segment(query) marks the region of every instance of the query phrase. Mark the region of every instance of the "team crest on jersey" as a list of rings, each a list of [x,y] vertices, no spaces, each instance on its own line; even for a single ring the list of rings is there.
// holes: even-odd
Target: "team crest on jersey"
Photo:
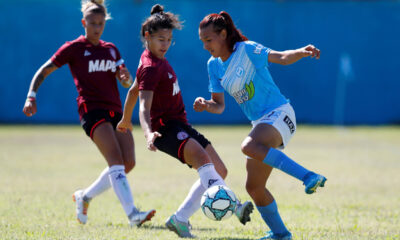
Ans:
[[[260,54],[262,49],[263,49],[263,46],[261,44],[257,44],[257,45],[254,51],[255,54]]]
[[[241,67],[237,67],[236,70],[236,74],[238,77],[242,77],[243,73],[244,73],[244,69]]]
[[[116,51],[112,48],[108,49],[110,50],[110,53],[113,58],[116,59]]]
[[[85,58],[86,56],[90,56],[92,54],[87,50],[85,50],[84,54]]]
[[[178,132],[177,137],[178,140],[183,140],[188,138],[188,134],[186,132],[182,131],[180,132]]]

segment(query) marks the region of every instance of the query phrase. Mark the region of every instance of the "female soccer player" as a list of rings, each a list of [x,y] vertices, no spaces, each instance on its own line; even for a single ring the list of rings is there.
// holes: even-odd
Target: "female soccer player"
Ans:
[[[263,239],[291,239],[291,234],[286,228],[278,212],[277,205],[271,193],[265,188],[266,182],[273,168],[277,168],[298,179],[304,183],[306,193],[311,194],[319,187],[323,188],[326,178],[308,170],[298,164],[276,148],[282,149],[286,146],[296,130],[296,123],[295,114],[288,100],[282,95],[272,79],[268,69],[269,62],[286,65],[294,63],[304,57],[320,57],[320,50],[313,46],[309,45],[299,49],[280,52],[269,49],[260,44],[248,40],[235,26],[229,14],[223,11],[219,14],[209,14],[200,22],[199,31],[200,38],[206,50],[212,55],[208,62],[210,100],[206,100],[202,97],[196,98],[193,107],[197,112],[206,111],[213,113],[222,113],[225,107],[224,100],[224,90],[233,96],[245,114],[252,122],[253,128],[242,144],[242,151],[247,157],[247,176],[246,189],[254,201],[262,217],[271,230]]]
[[[170,12],[164,12],[161,5],[156,4],[152,7],[151,14],[142,25],[141,34],[146,47],[141,57],[134,84],[129,91],[125,104],[123,117],[117,128],[122,131],[132,130],[131,118],[136,99],[139,91],[140,107],[139,114],[140,122],[146,138],[148,149],[152,151],[160,150],[176,158],[188,166],[197,170],[200,178],[192,187],[188,195],[175,214],[167,219],[166,226],[169,230],[176,232],[181,237],[192,238],[193,236],[190,231],[189,217],[200,208],[200,199],[206,189],[215,185],[225,185],[224,179],[227,174],[227,169],[211,144],[207,139],[188,124],[181,93],[175,73],[165,57],[166,53],[171,45],[172,39],[172,30],[181,28],[181,23],[176,15]],[[250,220],[249,216],[253,208],[252,202],[245,202],[237,208],[236,215],[243,224]]]
[[[76,203],[76,212],[78,221],[84,225],[87,221],[87,211],[90,200],[112,186],[122,205],[131,225],[139,226],[153,217],[155,210],[141,212],[135,207],[129,184],[126,178],[126,173],[130,172],[135,165],[134,142],[131,132],[121,133],[115,130],[116,126],[122,115],[122,108],[116,80],[116,76],[124,87],[130,87],[132,79],[128,70],[125,66],[118,50],[114,44],[100,40],[106,20],[110,17],[102,0],[92,0],[90,1],[82,1],[82,11],[83,15],[82,24],[85,30],[85,36],[81,36],[74,40],[66,43],[37,71],[32,80],[26,102],[23,111],[27,116],[32,116],[37,112],[36,101],[36,93],[43,80],[54,71],[65,64],[69,65],[79,95],[77,99],[80,118],[83,129],[96,145],[110,166],[104,169],[96,181],[86,189],[77,191],[73,194],[73,198]]]

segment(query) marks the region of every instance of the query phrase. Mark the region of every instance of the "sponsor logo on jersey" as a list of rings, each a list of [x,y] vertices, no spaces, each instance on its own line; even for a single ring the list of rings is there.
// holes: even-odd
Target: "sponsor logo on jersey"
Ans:
[[[180,132],[178,132],[177,137],[178,140],[183,140],[188,138],[188,134],[186,132],[182,131]]]
[[[102,60],[97,59],[95,60],[90,60],[89,63],[88,73],[97,72],[106,72],[110,70],[113,72],[116,72],[116,62],[111,60],[106,60],[102,59]]]
[[[113,48],[109,48],[111,49],[109,50],[111,55],[115,60],[116,58],[116,52]]]
[[[241,90],[234,93],[232,95],[235,99],[238,104],[241,104],[252,99],[254,97],[255,91],[254,85],[252,81],[251,80],[249,84],[245,83],[245,88],[241,89]]]
[[[173,75],[172,74],[168,72],[168,75],[169,79],[173,78]]]
[[[289,128],[291,134],[293,134],[295,130],[295,126],[291,119],[287,116],[286,115],[283,121],[287,124],[287,125]]]
[[[85,50],[84,54],[85,58],[86,56],[90,56],[92,54],[87,50]]]
[[[173,96],[177,95],[180,91],[180,87],[179,86],[177,78],[176,80],[173,84],[173,92],[172,96]]]

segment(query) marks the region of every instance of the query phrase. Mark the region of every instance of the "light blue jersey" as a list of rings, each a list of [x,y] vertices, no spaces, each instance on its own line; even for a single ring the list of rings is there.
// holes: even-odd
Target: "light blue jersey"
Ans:
[[[272,78],[268,69],[268,55],[271,50],[262,45],[252,41],[246,41],[244,42],[237,42],[233,52],[227,61],[223,62],[220,58],[211,57],[208,62],[209,84],[209,91],[213,93],[220,93],[226,91],[235,99],[249,120],[253,121],[258,119],[267,113],[280,106],[289,102],[281,93]]]

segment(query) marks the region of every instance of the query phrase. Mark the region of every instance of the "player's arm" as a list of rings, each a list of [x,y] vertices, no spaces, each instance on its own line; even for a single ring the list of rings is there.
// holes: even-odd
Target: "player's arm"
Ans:
[[[193,107],[195,111],[200,112],[205,111],[216,114],[220,114],[224,111],[225,107],[224,98],[224,94],[223,92],[221,93],[213,93],[211,94],[211,98],[210,100],[206,100],[202,97],[197,97],[194,102]]]
[[[268,59],[269,62],[275,63],[283,65],[288,65],[292,64],[305,57],[309,57],[319,59],[320,57],[320,50],[311,44],[304,47],[298,49],[282,51],[276,51],[272,50],[269,52]]]
[[[49,75],[58,68],[50,59],[40,67],[35,74],[31,82],[26,101],[24,106],[23,111],[26,116],[32,116],[37,112],[36,99],[36,93],[39,87],[47,76]]]
[[[125,132],[128,130],[132,131],[133,127],[131,122],[133,110],[137,102],[137,100],[139,93],[139,88],[137,80],[135,80],[133,84],[129,90],[125,101],[123,115],[121,121],[118,123],[117,128],[118,131]]]
[[[140,106],[139,111],[139,120],[147,142],[147,148],[152,151],[156,151],[156,147],[154,146],[154,142],[156,138],[161,136],[161,134],[157,132],[153,132],[152,129],[151,125],[150,112],[152,104],[153,96],[154,92],[152,91],[147,90],[146,90],[139,91]]]

